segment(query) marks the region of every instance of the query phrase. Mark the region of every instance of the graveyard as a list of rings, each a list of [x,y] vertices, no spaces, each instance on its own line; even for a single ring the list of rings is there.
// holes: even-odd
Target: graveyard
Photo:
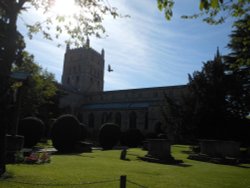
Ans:
[[[95,188],[104,187],[115,188],[119,187],[119,179],[121,175],[127,175],[127,188],[148,187],[154,188],[177,187],[196,188],[200,187],[207,188],[221,188],[248,187],[250,184],[250,164],[228,165],[217,164],[193,160],[187,159],[191,151],[190,146],[178,145],[171,145],[171,154],[175,159],[184,161],[179,164],[162,164],[149,162],[141,160],[137,157],[142,157],[146,155],[147,151],[137,148],[127,150],[126,160],[120,160],[121,149],[116,149],[104,151],[99,149],[94,149],[91,153],[71,154],[52,154],[50,163],[42,164],[11,164],[7,165],[8,173],[3,181],[1,181],[0,187],[17,188],[26,188],[37,187],[41,188],[78,187]]]

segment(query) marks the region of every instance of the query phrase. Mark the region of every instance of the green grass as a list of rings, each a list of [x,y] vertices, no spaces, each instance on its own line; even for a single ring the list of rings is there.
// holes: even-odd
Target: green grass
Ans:
[[[8,165],[7,167],[9,174],[13,177],[0,180],[0,188],[29,188],[33,187],[40,188],[60,188],[64,187],[85,188],[119,188],[119,175],[127,175],[128,180],[144,185],[145,187],[156,188],[241,188],[250,188],[250,164],[243,164],[240,166],[229,166],[195,161],[187,159],[189,147],[176,145],[172,147],[172,152],[175,159],[183,159],[185,165],[169,165],[150,163],[138,160],[136,155],[143,156],[147,153],[139,149],[129,149],[127,157],[129,161],[123,161],[119,159],[120,155],[120,150],[106,151],[95,151],[92,153],[86,153],[79,155],[53,155],[51,163],[47,164],[37,165],[17,164],[19,165]],[[107,183],[86,185],[50,186],[22,184],[15,182],[22,182],[38,184],[79,184],[85,182],[103,181],[104,180],[114,180],[114,182]],[[127,187],[130,188],[137,188],[139,187],[128,182]]]

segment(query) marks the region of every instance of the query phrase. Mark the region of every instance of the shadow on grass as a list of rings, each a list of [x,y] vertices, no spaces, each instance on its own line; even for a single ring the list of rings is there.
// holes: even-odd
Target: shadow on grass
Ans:
[[[184,163],[183,162],[182,160],[177,160],[173,159],[169,161],[165,161],[157,159],[150,159],[146,157],[137,157],[137,160],[140,161],[148,163],[153,163],[157,164],[168,165],[180,167],[191,167],[192,165]]]
[[[233,166],[241,168],[250,169],[250,166],[238,165],[233,165]]]
[[[173,166],[184,167],[191,167],[193,165],[182,163],[178,164],[172,164]]]
[[[6,172],[0,177],[0,181],[3,180],[14,178],[14,176],[12,172]]]
[[[188,154],[194,154],[196,152],[190,151],[186,151],[188,150],[184,151],[181,151],[181,153]]]

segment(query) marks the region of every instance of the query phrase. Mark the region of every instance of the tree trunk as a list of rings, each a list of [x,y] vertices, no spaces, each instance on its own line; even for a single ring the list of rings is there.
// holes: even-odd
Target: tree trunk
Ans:
[[[0,61],[0,87],[1,85],[0,92],[0,176],[1,176],[5,173],[6,169],[5,160],[5,146],[6,141],[5,137],[8,124],[9,120],[6,118],[8,115],[9,105],[10,97],[11,99],[10,92],[10,77],[12,64],[15,62],[15,58],[17,49],[17,29],[16,24],[17,20],[18,10],[17,4],[15,0],[11,0],[8,5],[9,5],[9,10],[12,10],[7,13],[8,22],[6,22],[7,28],[8,28],[6,33],[4,33],[6,41],[3,46],[4,47],[0,47],[3,49],[1,54],[2,58]]]

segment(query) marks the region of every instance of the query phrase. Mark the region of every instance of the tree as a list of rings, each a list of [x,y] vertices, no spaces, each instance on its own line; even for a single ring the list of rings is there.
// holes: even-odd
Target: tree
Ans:
[[[161,110],[165,121],[165,132],[166,132],[168,137],[171,141],[178,142],[182,140],[183,132],[183,111],[182,107],[169,97],[165,94],[164,99],[163,105]]]
[[[230,41],[228,47],[231,51],[229,55],[225,56],[226,70],[228,75],[232,81],[231,83],[233,87],[230,92],[228,96],[228,100],[230,103],[230,110],[240,118],[245,118],[249,114],[250,110],[250,20],[250,15],[246,15],[243,19],[236,21],[234,25],[235,29],[230,36]]]
[[[243,16],[249,13],[250,9],[250,0],[200,0],[199,9],[200,7],[200,12],[196,14],[189,16],[184,15],[182,18],[187,19],[198,18],[202,17],[204,22],[208,23],[209,24],[218,24],[223,23],[229,16],[238,18]],[[172,9],[174,5],[174,0],[157,0],[158,4],[158,7],[160,11],[164,11],[165,16],[167,20],[170,20],[173,14]]]
[[[64,30],[72,40],[68,40],[68,43],[73,42],[77,45],[81,43],[85,39],[84,36],[93,35],[100,36],[100,32],[105,32],[102,22],[106,13],[116,18],[118,15],[115,8],[105,5],[104,0],[93,0],[89,1],[83,0],[75,0],[75,2],[80,9],[71,17],[75,20],[71,21],[61,14],[52,16],[48,14],[55,0],[1,0],[0,3],[0,45],[0,86],[1,84],[0,93],[0,117],[2,117],[0,120],[0,176],[5,172],[4,154],[5,156],[5,139],[6,125],[9,121],[3,117],[7,117],[8,112],[6,111],[10,97],[9,93],[10,89],[10,77],[12,66],[16,63],[22,63],[22,56],[20,56],[20,52],[24,49],[24,41],[22,40],[22,36],[17,29],[17,20],[21,13],[29,10],[28,6],[37,9],[42,9],[47,17],[45,20],[35,22],[33,25],[26,25],[29,30],[29,35],[32,39],[32,34],[41,32],[45,38],[50,40],[53,38],[51,33],[55,33],[54,37],[57,38]],[[53,29],[56,32],[49,32]],[[59,24],[55,24],[55,20]]]
[[[229,135],[229,128],[228,123],[230,118],[230,114],[227,110],[228,106],[226,98],[228,91],[228,85],[229,85],[227,77],[225,73],[225,65],[218,51],[213,61],[205,62],[201,72],[197,71],[193,73],[193,76],[189,75],[189,81],[188,85],[192,94],[194,101],[193,108],[192,122],[197,128],[197,137],[203,138],[216,139],[228,139]]]
[[[23,91],[22,95],[23,95],[22,99],[21,110],[22,114],[21,115],[22,117],[29,116],[38,116],[40,113],[40,108],[46,104],[52,103],[53,101],[52,100],[54,96],[55,96],[57,91],[56,82],[54,75],[46,70],[43,70],[40,66],[35,63],[34,62],[34,58],[33,56],[28,54],[28,52],[23,52],[23,62],[21,65],[17,66],[13,69],[14,73],[15,71],[24,72],[28,72],[30,73],[30,77],[28,82]],[[16,84],[14,83],[13,88]]]

